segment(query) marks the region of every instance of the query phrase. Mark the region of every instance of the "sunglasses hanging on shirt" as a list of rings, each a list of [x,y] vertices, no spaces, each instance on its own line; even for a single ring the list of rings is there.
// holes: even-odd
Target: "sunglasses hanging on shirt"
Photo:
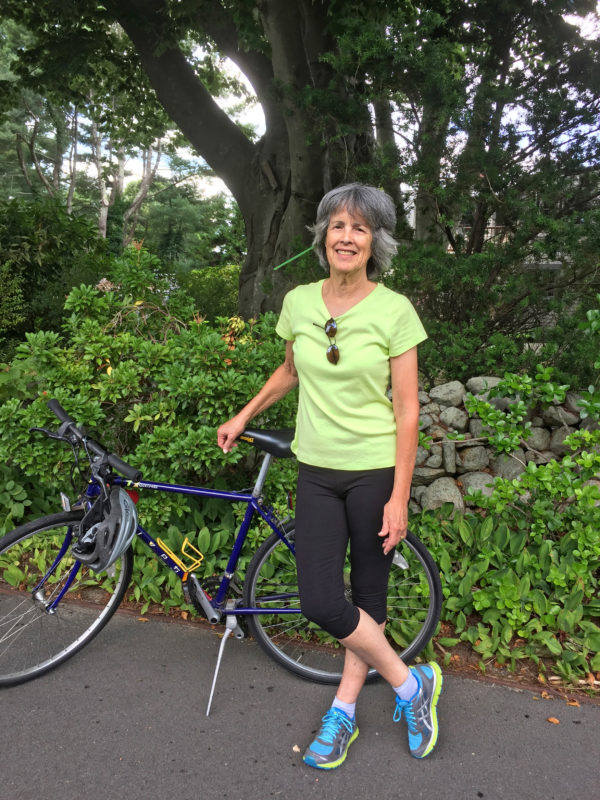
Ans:
[[[324,329],[330,343],[327,349],[326,354],[327,359],[331,364],[335,365],[338,363],[340,356],[339,349],[335,341],[335,337],[337,333],[337,322],[332,318],[328,319],[324,326],[317,323],[312,324],[323,329]]]

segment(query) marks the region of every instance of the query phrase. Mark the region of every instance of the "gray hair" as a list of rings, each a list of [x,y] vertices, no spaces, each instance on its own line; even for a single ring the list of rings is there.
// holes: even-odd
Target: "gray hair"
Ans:
[[[325,270],[329,269],[325,246],[326,235],[331,216],[343,208],[353,215],[359,215],[365,219],[372,232],[371,256],[367,265],[367,276],[372,277],[388,269],[397,250],[398,244],[393,237],[396,221],[396,209],[393,201],[387,193],[372,186],[356,183],[352,183],[340,186],[328,192],[319,203],[316,222],[309,230],[314,234],[313,247],[321,265]]]

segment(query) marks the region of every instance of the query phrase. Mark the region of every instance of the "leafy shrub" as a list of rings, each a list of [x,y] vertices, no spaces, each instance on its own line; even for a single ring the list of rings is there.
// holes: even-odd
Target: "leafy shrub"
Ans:
[[[208,320],[213,322],[219,317],[231,317],[237,314],[240,267],[235,265],[217,266],[191,270],[189,273],[178,273],[178,282],[182,289],[188,293],[193,300],[198,312]]]
[[[486,497],[480,491],[472,496],[480,512],[454,516],[452,505],[438,512],[424,512],[413,522],[436,556],[443,575],[445,601],[442,616],[455,626],[457,638],[446,640],[446,644],[466,640],[481,657],[482,666],[491,659],[514,666],[519,659],[531,658],[543,667],[542,656],[550,656],[554,661],[554,670],[567,681],[600,668],[600,425],[600,386],[596,380],[581,397],[582,417],[592,420],[589,429],[582,428],[566,438],[569,454],[540,465],[530,462],[518,480],[495,479],[492,496]],[[510,374],[489,394],[515,398],[506,411],[500,411],[488,402],[470,396],[465,405],[481,417],[489,434],[489,442],[500,452],[511,453],[528,438],[531,416],[553,402],[563,402],[568,386],[552,382],[553,370],[539,365],[534,376]],[[591,309],[579,331],[600,353],[600,309]],[[595,371],[600,369],[599,359],[594,362]]]
[[[442,618],[455,626],[457,639],[468,642],[481,657],[482,666],[491,659],[514,666],[519,659],[530,658],[543,667],[542,656],[553,657],[555,671],[567,681],[600,668],[600,545],[598,539],[600,524],[600,487],[594,480],[600,472],[600,430],[578,432],[570,437],[571,453],[560,462],[554,460],[544,465],[529,464],[525,473],[517,480],[496,479],[493,496],[478,495],[477,502],[484,511],[451,516],[453,506],[437,512],[424,512],[414,524],[434,555],[441,569],[445,599]]]
[[[284,357],[284,344],[274,332],[276,316],[268,313],[259,322],[222,319],[214,326],[197,318],[189,297],[156,275],[157,261],[142,250],[130,248],[115,264],[103,290],[83,285],[71,291],[65,305],[67,315],[62,334],[44,331],[27,334],[12,363],[4,365],[0,377],[0,462],[17,475],[24,491],[9,500],[18,513],[9,511],[11,524],[20,521],[27,507],[36,516],[42,501],[59,508],[58,489],[68,487],[71,461],[68,447],[28,433],[31,426],[56,428],[58,423],[46,406],[46,399],[56,396],[68,412],[94,436],[154,480],[244,488],[250,483],[255,461],[253,452],[241,447],[226,455],[216,446],[216,428],[245,404]],[[140,517],[171,546],[177,548],[186,532],[197,547],[199,540],[205,548],[204,574],[212,574],[234,528],[235,516],[216,501],[203,502],[176,495],[147,493],[140,499]],[[147,601],[157,599],[161,584],[179,591],[172,575],[150,581],[146,559],[137,559],[134,595],[141,592]],[[264,413],[255,424],[276,427],[293,426],[295,399],[292,395]],[[288,483],[291,466],[283,464],[272,472],[272,484]]]
[[[107,264],[104,255],[104,244],[91,224],[86,220],[75,215],[68,215],[58,201],[47,198],[30,202],[16,200],[0,201],[0,336],[7,337],[3,350],[10,353],[10,343],[21,338],[26,330],[59,329],[65,297],[73,285],[85,281],[95,282],[102,276]]]

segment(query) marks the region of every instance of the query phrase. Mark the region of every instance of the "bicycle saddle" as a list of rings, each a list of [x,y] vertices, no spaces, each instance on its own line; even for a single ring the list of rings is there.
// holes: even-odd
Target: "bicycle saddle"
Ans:
[[[290,448],[295,433],[294,429],[272,430],[263,430],[247,429],[237,438],[241,441],[247,442],[258,449],[262,450],[278,458],[290,458],[294,455]]]

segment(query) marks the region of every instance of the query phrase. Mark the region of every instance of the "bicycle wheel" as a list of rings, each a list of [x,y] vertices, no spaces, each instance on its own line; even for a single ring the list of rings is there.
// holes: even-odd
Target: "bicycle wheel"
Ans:
[[[298,613],[249,615],[249,629],[263,650],[280,665],[300,676],[319,683],[338,683],[341,677],[345,649],[334,639],[301,615],[294,556],[276,534],[272,534],[256,552],[249,566],[244,586],[244,602],[247,607],[298,609]],[[405,662],[410,663],[425,646],[435,631],[441,611],[442,592],[438,569],[426,548],[411,532],[397,548],[390,574],[388,593],[388,620],[385,634]],[[368,679],[374,679],[378,674],[371,669]],[[346,592],[350,595],[349,579]],[[349,578],[349,565],[345,577]],[[292,532],[287,536],[292,540]]]
[[[54,514],[23,525],[0,539],[0,686],[19,684],[42,674],[57,666],[83,648],[106,624],[121,602],[131,576],[133,556],[130,547],[106,572],[98,574],[79,564],[72,555],[70,545],[73,531],[83,517],[83,511]]]

